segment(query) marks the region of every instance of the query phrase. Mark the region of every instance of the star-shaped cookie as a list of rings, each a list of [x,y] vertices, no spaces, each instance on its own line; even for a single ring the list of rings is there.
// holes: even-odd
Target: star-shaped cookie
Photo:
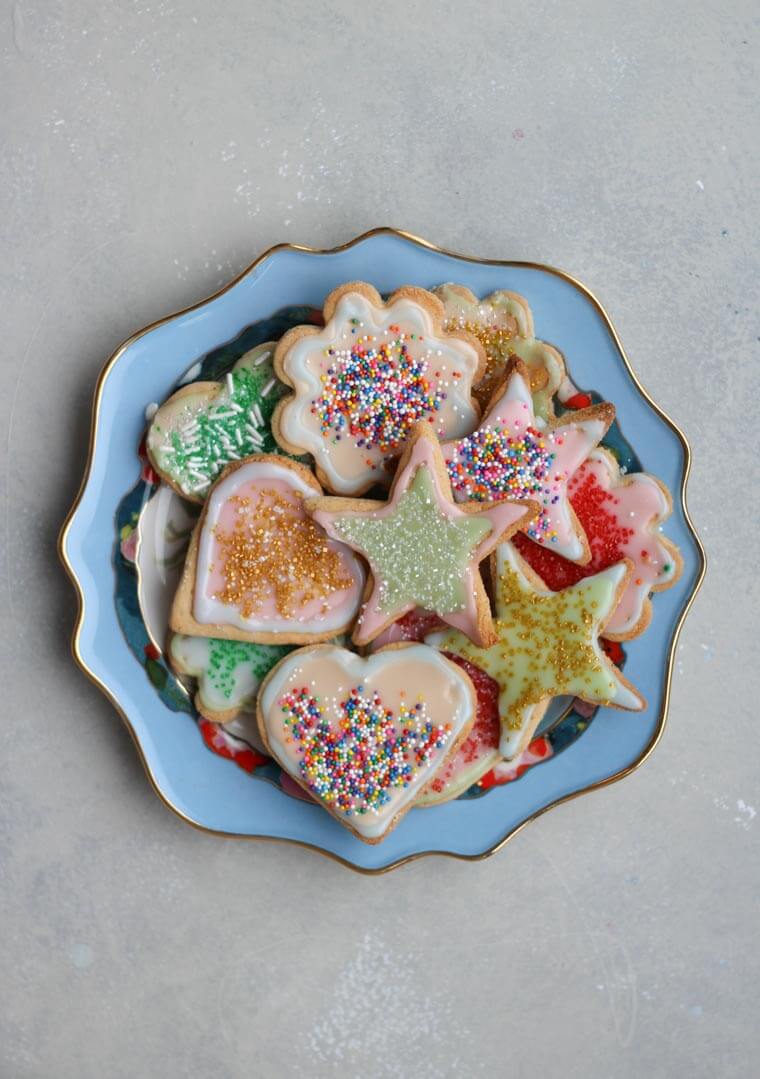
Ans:
[[[533,499],[540,504],[540,515],[524,529],[532,540],[579,564],[589,562],[590,549],[584,532],[568,499],[567,482],[605,434],[615,416],[614,405],[605,403],[567,414],[548,423],[536,419],[530,389],[530,379],[524,363],[517,358],[509,362],[505,381],[497,391],[480,425],[472,434],[457,440],[445,442],[442,448],[457,501],[484,501],[507,497],[518,500]]]
[[[511,759],[527,745],[551,698],[570,694],[587,701],[635,711],[643,709],[647,703],[606,656],[598,639],[631,575],[632,565],[627,559],[560,592],[550,592],[509,542],[499,545],[494,560],[494,584],[497,642],[486,648],[478,648],[460,632],[442,631],[426,636],[426,643],[462,657],[490,675],[500,685],[499,706],[502,731],[499,749],[504,758]]]
[[[398,468],[388,502],[323,497],[308,500],[307,507],[329,535],[364,555],[369,564],[372,576],[367,597],[352,636],[355,645],[366,645],[388,625],[416,606],[438,614],[445,622],[485,647],[495,639],[490,608],[478,568],[480,562],[519,527],[525,526],[538,510],[536,503],[506,501],[459,506],[454,501],[437,437],[426,423],[417,424]]]

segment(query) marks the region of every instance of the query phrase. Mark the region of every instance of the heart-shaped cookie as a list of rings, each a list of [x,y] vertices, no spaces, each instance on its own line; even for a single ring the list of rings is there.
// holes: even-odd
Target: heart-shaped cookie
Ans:
[[[289,654],[271,671],[260,688],[257,705],[259,729],[265,745],[284,770],[339,821],[367,843],[379,843],[413,804],[422,788],[448,760],[471,729],[476,707],[475,690],[465,672],[433,649],[421,644],[398,644],[364,658],[343,648],[327,645],[305,648]]]
[[[230,464],[211,490],[190,543],[184,569],[172,609],[169,628],[178,633],[272,645],[303,644],[329,640],[352,627],[360,605],[365,577],[361,562],[345,544],[329,539],[305,508],[305,499],[321,493],[320,486],[306,467],[286,458],[263,455]]]

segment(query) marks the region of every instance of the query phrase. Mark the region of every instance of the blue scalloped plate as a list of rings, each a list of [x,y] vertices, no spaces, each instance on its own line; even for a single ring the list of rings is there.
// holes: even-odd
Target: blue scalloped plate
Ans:
[[[202,829],[229,835],[280,839],[312,847],[362,871],[382,871],[429,852],[475,859],[494,852],[525,823],[553,805],[625,775],[645,759],[661,735],[666,718],[674,651],[680,626],[704,575],[704,553],[686,511],[684,494],[690,455],[685,437],[646,394],[633,373],[606,313],[588,290],[561,271],[534,264],[483,261],[450,254],[396,230],[378,229],[332,251],[318,252],[286,245],[271,249],[217,296],[145,329],[121,346],[102,371],[95,394],[90,460],[82,489],[61,534],[60,555],[79,592],[81,607],[73,642],[74,657],[88,676],[106,693],[128,723],[155,791],[178,815]],[[317,806],[289,796],[274,783],[259,781],[207,750],[181,694],[174,700],[161,671],[142,662],[123,628],[134,612],[124,610],[124,589],[116,589],[121,609],[114,602],[114,570],[121,570],[113,523],[130,510],[128,491],[141,502],[137,448],[144,429],[146,403],[165,399],[186,370],[291,304],[319,307],[332,288],[353,278],[369,281],[385,294],[406,283],[432,287],[446,281],[459,281],[481,296],[498,289],[514,290],[529,299],[538,336],[561,349],[574,382],[615,403],[621,431],[635,448],[642,467],[660,477],[674,494],[674,509],[665,531],[681,548],[685,569],[673,588],[654,596],[654,619],[644,636],[626,645],[626,675],[650,701],[645,713],[631,715],[599,708],[592,723],[539,766],[483,797],[461,799],[433,808],[412,811],[380,846],[363,845]]]

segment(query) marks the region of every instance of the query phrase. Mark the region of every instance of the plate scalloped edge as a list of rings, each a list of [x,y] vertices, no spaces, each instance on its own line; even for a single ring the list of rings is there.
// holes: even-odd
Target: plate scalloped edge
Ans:
[[[657,746],[666,725],[676,647],[682,626],[700,588],[706,572],[706,554],[688,511],[686,491],[691,465],[691,448],[685,434],[654,400],[637,377],[608,314],[599,300],[587,287],[571,275],[550,265],[530,261],[486,259],[459,254],[433,244],[409,232],[389,227],[377,227],[332,248],[321,249],[299,244],[283,243],[270,247],[220,290],[190,306],[156,320],[127,338],[114,352],[101,370],[94,389],[87,460],[79,490],[62,526],[58,539],[58,555],[75,589],[78,606],[71,642],[72,657],[87,678],[100,689],[124,721],[134,743],[151,787],[167,808],[198,830],[223,837],[286,843],[314,851],[364,876],[382,874],[425,856],[438,855],[465,861],[480,861],[498,852],[528,824],[556,806],[618,781],[640,767]],[[87,614],[84,589],[67,551],[68,536],[90,479],[94,453],[102,392],[109,372],[129,347],[152,330],[181,316],[200,309],[226,293],[278,252],[287,251],[319,255],[333,255],[350,249],[373,237],[382,235],[395,237],[408,243],[460,261],[497,267],[539,270],[559,277],[576,289],[592,304],[605,326],[636,390],[657,416],[673,431],[681,445],[684,457],[679,496],[679,505],[697,555],[697,568],[693,583],[673,630],[667,655],[663,696],[659,716],[652,736],[636,760],[611,775],[564,794],[536,810],[484,851],[475,853],[440,850],[416,851],[377,867],[362,866],[316,844],[285,837],[232,833],[209,828],[192,818],[171,802],[157,781],[132,723],[114,693],[88,665],[80,650],[80,638]]]

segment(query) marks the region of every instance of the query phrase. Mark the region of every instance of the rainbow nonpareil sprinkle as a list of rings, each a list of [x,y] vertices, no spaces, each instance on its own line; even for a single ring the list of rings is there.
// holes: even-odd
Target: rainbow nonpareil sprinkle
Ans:
[[[322,436],[340,441],[344,436],[354,439],[357,445],[368,450],[376,448],[385,453],[397,449],[406,439],[415,422],[432,417],[441,407],[447,395],[438,388],[433,389],[426,375],[430,365],[429,358],[411,356],[404,334],[376,345],[373,337],[361,337],[348,349],[326,349],[331,364],[322,376],[322,393],[312,404],[312,410],[320,419]]]
[[[453,490],[466,499],[483,502],[503,498],[517,500],[535,499],[543,508],[556,504],[561,496],[560,484],[567,477],[553,472],[556,455],[553,449],[554,434],[545,435],[530,425],[518,433],[513,433],[507,426],[483,427],[455,444],[455,452],[447,464]],[[530,537],[541,542],[552,542],[557,535],[544,511],[525,531]]]
[[[307,688],[294,689],[279,701],[289,740],[296,743],[300,756],[299,767],[305,786],[330,807],[348,816],[376,811],[388,803],[393,790],[407,787],[421,769],[429,763],[434,752],[444,749],[452,737],[450,725],[437,726],[429,719],[422,700],[407,708],[402,702],[397,716],[384,706],[378,694],[365,695],[363,685],[351,689],[347,698],[338,704],[339,718],[337,724],[330,723],[318,698],[310,694]]]

